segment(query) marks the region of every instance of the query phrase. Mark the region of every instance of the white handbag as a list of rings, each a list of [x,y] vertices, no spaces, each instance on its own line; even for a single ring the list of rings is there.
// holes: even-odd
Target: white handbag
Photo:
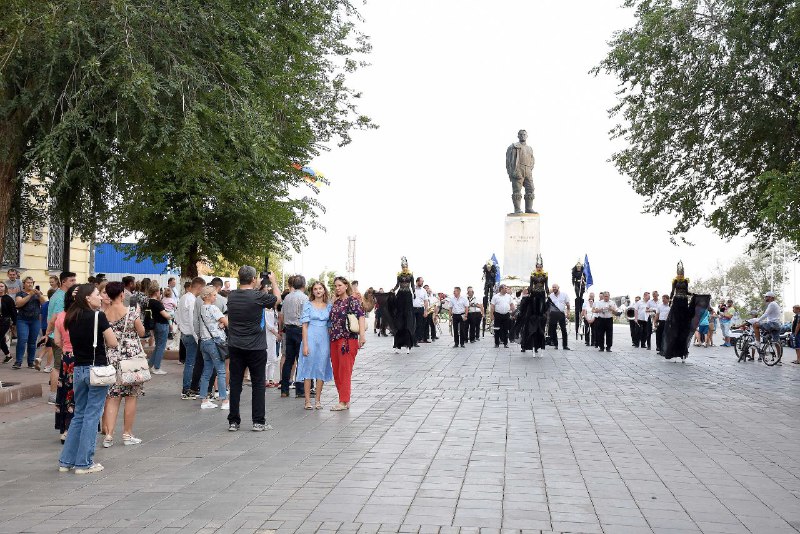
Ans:
[[[116,368],[112,365],[100,366],[96,365],[96,358],[98,339],[98,321],[99,311],[95,311],[94,322],[93,345],[93,364],[90,368],[90,385],[95,386],[108,386],[116,383]]]
[[[126,344],[130,348],[138,349],[138,354],[134,357],[126,359],[122,359],[117,362],[116,381],[116,385],[138,385],[150,380],[151,376],[149,369],[149,365],[145,353],[137,336],[135,340],[124,338],[119,341],[120,345]],[[123,330],[123,337],[127,334],[128,323],[132,309],[128,312]]]

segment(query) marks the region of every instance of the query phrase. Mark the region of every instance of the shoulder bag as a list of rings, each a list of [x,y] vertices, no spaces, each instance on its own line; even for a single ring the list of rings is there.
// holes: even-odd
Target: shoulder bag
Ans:
[[[131,358],[121,359],[117,362],[116,385],[138,385],[148,381],[152,378],[149,369],[149,365],[143,348],[137,334],[135,340],[127,336],[129,320],[133,310],[132,307],[128,312],[123,330],[123,339],[119,340],[120,346],[127,346],[129,353],[137,354]]]
[[[93,354],[93,363],[90,369],[90,385],[95,386],[108,386],[116,383],[116,370],[113,365],[100,366],[96,365],[96,350],[98,343],[98,323],[99,311],[94,311]]]
[[[207,331],[211,337],[217,348],[220,355],[223,360],[229,358],[229,349],[227,341],[221,338],[215,336],[211,333],[205,318],[203,311],[202,305],[201,303],[200,316],[201,320]],[[262,319],[263,321],[263,314]]]
[[[357,315],[351,311],[347,313],[346,320],[347,318],[347,326],[349,331],[354,334],[359,334],[360,332],[359,320]],[[353,297],[348,297],[348,309],[352,310]]]

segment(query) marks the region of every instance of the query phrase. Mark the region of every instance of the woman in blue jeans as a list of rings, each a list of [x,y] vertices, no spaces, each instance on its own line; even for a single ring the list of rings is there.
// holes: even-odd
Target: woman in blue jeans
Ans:
[[[168,339],[169,331],[170,315],[166,310],[160,298],[160,287],[156,284],[152,282],[147,293],[149,298],[147,307],[151,312],[154,324],[154,334],[155,344],[154,349],[148,361],[151,374],[160,375],[166,374],[166,372],[161,370],[161,365]]]
[[[73,468],[76,474],[94,473],[103,470],[103,466],[94,462],[94,457],[98,424],[100,420],[109,386],[93,386],[90,382],[90,369],[92,365],[101,366],[109,365],[106,355],[106,347],[117,348],[117,340],[105,315],[101,310],[101,295],[94,284],[81,284],[74,298],[74,302],[66,312],[64,324],[69,333],[74,359],[73,392],[75,406],[69,432],[59,460],[59,472],[66,472]]]
[[[217,295],[216,289],[212,286],[205,286],[197,298],[203,302],[195,305],[201,305],[200,314],[200,352],[203,358],[204,365],[201,377],[199,391],[207,395],[210,379],[213,371],[216,370],[219,394],[222,402],[220,409],[229,410],[229,403],[227,395],[225,361],[218,348],[215,339],[225,341],[226,335],[224,329],[228,324],[228,318],[224,316],[218,307],[214,305]],[[201,409],[212,409],[218,407],[209,397],[202,397]]]
[[[18,293],[15,300],[17,311],[17,335],[16,358],[13,368],[18,369],[22,368],[23,356],[27,347],[27,364],[29,369],[35,369],[36,342],[41,330],[41,323],[40,319],[41,305],[46,301],[46,297],[35,287],[33,278],[29,276],[23,280],[23,290]]]

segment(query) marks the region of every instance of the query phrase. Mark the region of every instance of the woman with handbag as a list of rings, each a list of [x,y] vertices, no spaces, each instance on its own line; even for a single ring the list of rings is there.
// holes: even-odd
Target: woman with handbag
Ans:
[[[117,383],[111,386],[108,391],[103,418],[104,448],[110,447],[114,444],[113,435],[122,399],[125,398],[123,430],[122,438],[124,445],[138,445],[142,440],[134,436],[132,430],[135,420],[138,398],[143,392],[143,382],[123,383],[120,379],[122,362],[126,360],[141,359],[144,370],[149,368],[140,340],[145,330],[140,318],[140,311],[135,307],[126,307],[124,303],[124,285],[120,282],[109,282],[105,289],[111,303],[105,313],[113,331],[119,341],[119,345],[108,352],[109,362],[116,367],[118,378]]]
[[[311,288],[311,298],[304,303],[300,321],[302,326],[301,356],[298,361],[295,380],[304,382],[305,410],[322,409],[321,401],[324,382],[330,382],[333,378],[329,332],[328,332],[331,307],[327,289],[323,283],[316,281]],[[311,398],[312,380],[316,380],[316,404],[312,407]]]
[[[217,297],[217,292],[215,286],[209,285],[203,288],[198,296],[202,303],[200,310],[200,350],[204,364],[199,387],[200,394],[203,395],[200,409],[212,409],[218,407],[208,396],[209,384],[213,371],[216,370],[220,398],[222,402],[220,406],[221,410],[230,410],[229,403],[227,396],[225,357],[227,353],[227,339],[223,328],[228,326],[228,319],[215,304]]]
[[[339,411],[348,410],[350,401],[352,372],[358,349],[365,345],[365,315],[360,301],[352,296],[351,284],[343,277],[334,278],[335,298],[331,306],[330,317],[330,352],[334,378],[339,398],[338,404],[332,407],[330,411]]]
[[[113,367],[109,366],[106,354],[106,348],[116,348],[118,343],[105,314],[100,310],[101,304],[100,294],[94,284],[81,284],[77,290],[74,303],[66,313],[64,323],[69,333],[75,360],[73,386],[75,407],[70,429],[59,459],[59,472],[66,472],[74,468],[76,474],[85,474],[98,472],[103,469],[103,465],[94,463],[97,427],[100,420],[108,388],[109,379],[113,379]]]

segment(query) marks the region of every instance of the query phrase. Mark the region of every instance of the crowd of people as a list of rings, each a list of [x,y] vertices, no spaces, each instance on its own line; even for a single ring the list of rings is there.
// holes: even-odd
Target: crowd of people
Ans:
[[[271,272],[260,280],[254,267],[244,266],[238,272],[239,287],[233,290],[218,277],[208,282],[198,276],[185,284],[180,299],[175,277],[162,289],[157,281],[126,276],[118,283],[99,275],[80,285],[72,271],[51,277],[46,295],[33,280],[9,269],[7,282],[0,282],[0,345],[4,365],[14,358],[13,370],[29,367],[51,373],[49,403],[55,405],[55,422],[63,447],[58,469],[83,474],[103,470],[94,460],[96,433],[101,431],[103,447],[113,447],[119,410],[123,410],[122,444],[135,445],[143,441],[134,434],[137,403],[150,376],[167,374],[161,367],[168,340],[175,327],[183,366],[180,399],[199,400],[199,410],[220,409],[226,411],[229,431],[240,430],[240,399],[244,383],[252,385],[252,431],[267,431],[265,397],[267,388],[280,388],[280,398],[289,398],[292,388],[307,410],[321,410],[325,383],[334,380],[339,399],[331,411],[349,410],[352,373],[358,351],[365,345],[366,313],[375,309],[374,333],[380,336],[392,335],[395,353],[439,340],[437,316],[444,307],[450,312],[454,349],[480,340],[482,323],[490,313],[495,349],[517,341],[522,351],[538,352],[548,346],[569,350],[566,325],[570,312],[570,300],[556,283],[550,288],[540,255],[528,286],[515,295],[504,283],[485,305],[468,286],[465,297],[456,286],[451,296],[434,293],[422,277],[414,277],[404,257],[395,287],[388,292],[370,289],[362,297],[356,281],[335,277],[332,291],[319,280],[308,285],[302,274],[289,277],[284,292]],[[584,342],[602,352],[612,352],[614,317],[623,316],[629,320],[632,346],[650,350],[654,333],[656,352],[667,358],[685,358],[692,338],[696,346],[713,346],[718,323],[725,347],[731,347],[731,328],[739,316],[732,300],[723,301],[715,308],[691,293],[680,263],[669,295],[647,292],[619,308],[606,292],[590,292],[579,313],[584,325]],[[775,331],[782,317],[772,292],[765,294],[766,309],[762,315],[751,319],[757,339],[761,331]],[[140,382],[120,381],[121,362],[144,357],[149,374]],[[107,367],[116,369],[116,382],[102,386],[95,370]],[[791,331],[795,339],[800,338],[800,306],[795,306]],[[13,357],[6,338],[16,328],[16,352]]]
[[[330,410],[342,411],[350,409],[351,377],[358,350],[365,345],[365,315],[360,294],[344,276],[335,278],[333,296],[321,282],[311,285],[309,299],[303,276],[289,277],[289,289],[282,292],[272,272],[260,280],[254,267],[245,266],[238,270],[238,289],[226,289],[218,277],[208,284],[200,276],[189,281],[178,301],[175,278],[163,290],[157,281],[125,277],[118,283],[97,275],[85,284],[77,284],[76,273],[66,272],[51,278],[49,296],[44,295],[31,277],[19,279],[17,270],[10,270],[8,282],[0,283],[0,317],[3,363],[9,363],[11,356],[7,341],[12,328],[16,328],[17,348],[14,370],[21,369],[27,351],[28,368],[39,369],[43,359],[52,370],[50,404],[55,404],[55,425],[63,445],[59,461],[59,472],[96,473],[104,468],[94,460],[98,430],[105,448],[113,446],[119,410],[123,412],[122,444],[135,446],[143,441],[134,434],[137,403],[152,375],[167,374],[160,368],[173,320],[177,326],[184,363],[181,399],[200,401],[199,409],[220,408],[227,411],[228,431],[238,431],[242,422],[238,407],[245,380],[252,386],[252,430],[258,432],[271,429],[266,420],[266,388],[276,386],[276,374],[281,373],[281,397],[288,397],[291,385],[304,400],[306,409],[321,409],[324,383],[334,379],[339,400]],[[127,377],[125,371],[134,359],[141,359],[147,372]],[[36,351],[46,346],[51,349],[48,357],[36,357]],[[280,372],[278,354],[284,355]],[[148,357],[143,346],[152,347]],[[298,343],[283,343],[283,337]]]

